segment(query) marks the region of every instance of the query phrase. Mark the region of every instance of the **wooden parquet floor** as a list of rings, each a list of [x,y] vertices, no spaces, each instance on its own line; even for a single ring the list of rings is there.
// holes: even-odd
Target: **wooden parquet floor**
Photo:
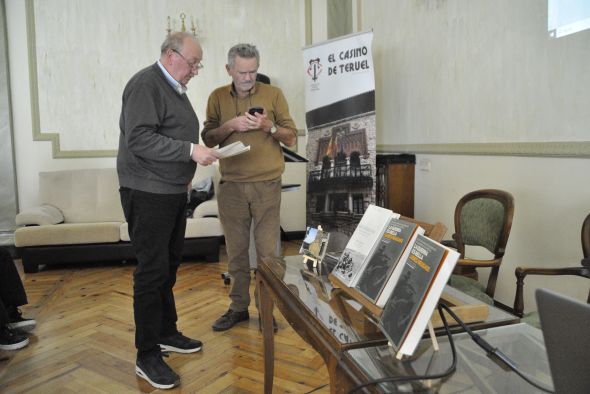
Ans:
[[[134,374],[135,358],[132,300],[132,276],[135,264],[110,263],[98,265],[50,266],[35,274],[22,274],[30,305],[21,308],[24,316],[36,318],[38,325],[30,336],[30,345],[18,351],[0,351],[0,393],[142,393],[159,392]],[[262,338],[259,328],[256,307],[250,306],[250,322],[244,322],[225,332],[212,332],[211,325],[228,307],[229,286],[223,284],[220,274],[228,269],[226,256],[223,249],[220,263],[185,262],[181,265],[175,290],[175,295],[179,320],[178,325],[183,334],[200,340],[204,343],[202,352],[187,355],[172,353],[165,360],[181,377],[181,387],[165,391],[173,393],[263,393],[263,371]],[[281,314],[275,309],[279,330],[275,337],[275,366],[274,393],[329,393],[327,370],[320,356],[292,330]],[[296,254],[301,242],[291,241],[283,244],[285,254]]]

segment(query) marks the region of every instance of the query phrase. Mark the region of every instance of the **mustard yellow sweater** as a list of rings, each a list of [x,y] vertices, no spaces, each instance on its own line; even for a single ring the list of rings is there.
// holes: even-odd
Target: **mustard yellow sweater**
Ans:
[[[291,129],[295,136],[297,132],[295,124],[290,115],[287,102],[281,90],[274,86],[257,82],[251,91],[248,97],[240,99],[232,88],[231,84],[218,88],[211,93],[208,102],[202,137],[209,131],[217,128],[227,121],[246,112],[252,107],[263,107],[269,119],[279,127]],[[224,146],[239,140],[250,147],[250,151],[245,153],[220,160],[220,169],[223,181],[246,182],[262,181],[275,179],[281,176],[284,170],[284,161],[280,144],[271,134],[262,130],[253,130],[248,132],[240,133],[235,132],[219,145]]]

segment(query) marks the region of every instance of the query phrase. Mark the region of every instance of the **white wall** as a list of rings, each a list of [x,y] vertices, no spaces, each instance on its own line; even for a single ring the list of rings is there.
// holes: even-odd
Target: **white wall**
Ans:
[[[11,85],[13,126],[14,136],[19,207],[21,210],[38,204],[38,172],[66,169],[102,168],[115,166],[115,158],[53,159],[51,143],[47,141],[33,141],[33,128],[31,114],[31,103],[26,23],[25,1],[9,0],[5,2],[6,7],[9,54],[10,81]]]
[[[513,194],[515,201],[515,210],[512,229],[503,262],[500,270],[495,298],[506,305],[512,306],[516,287],[515,268],[519,266],[555,267],[577,266],[582,257],[580,234],[582,221],[590,211],[590,159],[560,158],[439,155],[417,155],[415,198],[415,216],[426,221],[439,221],[448,225],[447,240],[453,232],[453,219],[456,203],[465,194],[476,189],[493,188],[506,190]],[[536,309],[532,290],[538,287],[547,287],[586,301],[589,286],[587,279],[567,277],[526,277],[525,284],[526,295],[525,304],[527,310]],[[431,171],[420,170],[420,165],[430,163]],[[481,280],[485,283],[487,274]]]
[[[365,2],[363,29],[374,29],[374,54],[377,77],[377,111],[381,113],[382,143],[393,145],[416,144],[443,144],[533,142],[589,142],[590,113],[584,104],[590,102],[590,51],[590,30],[557,39],[550,38],[547,29],[547,0],[498,0],[396,1],[376,0]]]
[[[10,237],[10,234],[5,235],[4,232],[10,232],[14,230],[15,226],[15,215],[17,210],[16,189],[12,135],[12,129],[10,113],[10,102],[8,72],[8,64],[6,43],[4,3],[0,1],[0,244],[5,243],[4,238]]]
[[[579,234],[582,220],[590,210],[590,159],[578,158],[437,155],[419,154],[417,160],[431,160],[431,172],[416,171],[416,217],[428,221],[441,221],[449,227],[449,237],[452,232],[454,206],[463,194],[482,187],[503,188],[513,193],[516,203],[514,223],[498,285],[497,299],[511,306],[515,289],[514,268],[519,265],[549,266],[558,265],[578,265],[581,257]],[[21,209],[35,205],[37,201],[37,175],[39,171],[69,168],[111,167],[115,165],[114,158],[89,159],[52,159],[50,142],[33,142],[32,135],[24,0],[6,0],[12,97],[19,200]],[[396,118],[384,118],[392,114],[387,97],[403,95],[403,89],[411,90],[412,86],[398,80],[399,84],[387,89],[378,91],[378,144],[395,144],[395,130],[401,127]],[[535,309],[532,294],[534,288],[547,286],[585,301],[588,290],[587,281],[574,278],[559,277],[548,279],[526,279],[526,309]],[[286,193],[283,197],[283,225],[287,231],[303,230],[305,225],[301,220],[305,215],[304,186],[299,195]],[[394,1],[361,1],[362,17],[379,12],[381,25],[375,27],[376,41],[391,20],[388,15],[399,11]],[[382,82],[387,78],[396,79],[395,63],[383,62],[383,54],[390,54],[395,57],[399,54],[395,41],[381,39],[386,42],[379,55],[376,79]],[[322,0],[312,2],[313,43],[325,39],[326,2]],[[466,3],[475,8],[486,2],[462,0],[442,2],[412,1],[402,3],[434,7],[443,7],[449,4],[461,9]],[[289,163],[287,173],[294,178],[290,183],[305,183],[305,176]],[[272,70],[278,81],[286,80],[281,75],[296,73],[296,68]],[[287,98],[302,108],[304,98],[298,95]],[[422,46],[415,48],[416,53],[431,53],[435,49]],[[408,26],[409,34],[417,34],[422,26]],[[510,12],[512,2],[502,2],[505,11]],[[365,18],[359,30],[370,28]],[[304,141],[300,138],[300,152],[305,152]],[[547,2],[539,1],[531,3],[537,7]],[[416,112],[414,116],[430,116],[423,112]],[[421,133],[419,127],[411,133]],[[138,23],[142,23],[141,16],[137,16]],[[430,119],[430,124],[436,124],[435,119]],[[465,67],[469,64],[458,64]]]
[[[33,141],[32,99],[39,103],[40,133],[57,132],[61,138],[61,149],[81,156],[96,143],[98,150],[116,150],[118,138],[118,107],[123,83],[136,71],[159,58],[159,46],[165,33],[167,15],[177,19],[181,11],[187,13],[187,28],[194,11],[202,37],[205,67],[190,84],[188,94],[199,117],[203,122],[207,97],[212,88],[231,82],[224,68],[229,47],[240,41],[253,42],[261,50],[261,70],[283,89],[298,127],[304,129],[302,75],[289,71],[289,65],[302,63],[301,48],[305,40],[304,3],[297,0],[281,3],[266,4],[264,0],[252,1],[247,8],[233,1],[201,1],[176,0],[165,3],[155,0],[148,2],[138,1],[122,3],[112,0],[105,2],[70,2],[61,0],[53,4],[34,0],[37,35],[36,56],[39,91],[31,94],[30,56],[27,39],[26,0],[6,0],[7,23],[18,195],[21,210],[38,204],[38,172],[51,170],[114,167],[116,162],[114,157],[86,158],[53,158],[51,141]],[[301,190],[284,197],[290,206],[283,204],[282,219],[285,231],[304,231],[305,188],[304,181]],[[119,44],[110,35],[113,30],[138,42],[135,48]],[[301,183],[301,176],[289,167],[284,176],[284,183]],[[103,86],[110,82],[101,75],[102,70],[108,71],[107,76],[118,70],[117,78],[110,78],[113,86]],[[91,121],[97,112],[105,122]],[[305,152],[305,141],[299,141],[300,152]],[[94,20],[82,17],[94,13],[99,16]],[[105,62],[116,63],[114,67],[105,70]],[[60,106],[53,105],[52,97],[59,98]],[[227,14],[224,23],[220,23],[221,14]],[[106,18],[112,23],[101,23],[100,18]],[[121,6],[126,12],[113,13]],[[80,107],[90,111],[87,118]],[[63,55],[63,64],[58,63]]]
[[[496,290],[496,300],[512,306],[516,287],[514,271],[517,266],[577,266],[581,258],[580,233],[582,221],[590,211],[590,160],[587,155],[579,158],[461,155],[464,143],[479,143],[478,150],[486,152],[486,143],[497,143],[505,153],[515,148],[506,142],[524,142],[569,141],[587,148],[590,135],[584,103],[589,91],[588,47],[590,31],[575,34],[566,39],[550,39],[547,32],[546,1],[474,0],[422,1],[408,0],[374,0],[362,2],[362,30],[373,29],[377,90],[378,150],[384,151],[411,146],[417,154],[415,189],[415,216],[426,221],[439,221],[449,226],[448,237],[453,233],[453,214],[457,202],[465,193],[482,188],[499,188],[511,192],[515,199],[515,213],[512,230]],[[548,287],[585,301],[588,294],[588,280],[573,277],[530,277],[525,280],[525,310],[535,310],[534,288]],[[421,161],[430,161],[431,172],[419,170]],[[433,145],[440,154],[425,154]],[[480,279],[485,284],[487,274]]]

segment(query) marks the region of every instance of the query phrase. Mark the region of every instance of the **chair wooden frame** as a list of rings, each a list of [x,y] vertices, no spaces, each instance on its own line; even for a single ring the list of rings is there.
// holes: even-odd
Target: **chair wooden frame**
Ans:
[[[415,219],[410,217],[400,216],[400,219],[418,224],[426,231],[424,235],[438,242],[440,242],[444,236],[448,228],[443,224],[439,222],[434,223],[430,223]]]
[[[573,267],[553,268],[518,267],[515,269],[516,283],[517,286],[514,303],[514,312],[518,317],[523,317],[524,313],[524,280],[527,275],[570,275],[584,277],[590,279],[590,214],[588,214],[583,223],[581,233],[581,239],[583,255],[584,257],[581,262],[580,266]],[[590,290],[586,301],[590,304]]]
[[[502,190],[494,189],[484,189],[471,192],[462,197],[457,204],[454,217],[455,232],[452,237],[453,241],[444,241],[443,244],[453,247],[460,253],[460,257],[457,263],[457,267],[474,267],[472,268],[484,267],[491,268],[485,293],[492,298],[494,297],[495,289],[499,270],[505,251],[511,229],[514,212],[514,198],[510,193]],[[464,206],[469,202],[481,198],[486,198],[493,199],[501,203],[504,208],[504,221],[498,242],[494,250],[490,250],[494,255],[492,259],[474,259],[465,257],[465,244],[462,238],[461,214]]]

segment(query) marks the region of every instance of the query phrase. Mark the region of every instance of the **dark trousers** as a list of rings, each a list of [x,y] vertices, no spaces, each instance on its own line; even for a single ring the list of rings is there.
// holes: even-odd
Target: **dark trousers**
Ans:
[[[134,282],[133,286],[134,314],[136,329],[135,342],[139,358],[151,352],[159,352],[158,339],[178,332],[176,325],[177,317],[173,289],[179,264],[181,260],[186,224],[185,214],[187,199],[186,193],[178,194],[155,194],[122,187],[120,193],[123,210],[128,224],[130,238],[138,263],[134,273]]]
[[[0,325],[6,325],[9,321],[7,312],[7,308],[15,308],[27,304],[28,302],[25,290],[11,255],[5,248],[0,247]]]

